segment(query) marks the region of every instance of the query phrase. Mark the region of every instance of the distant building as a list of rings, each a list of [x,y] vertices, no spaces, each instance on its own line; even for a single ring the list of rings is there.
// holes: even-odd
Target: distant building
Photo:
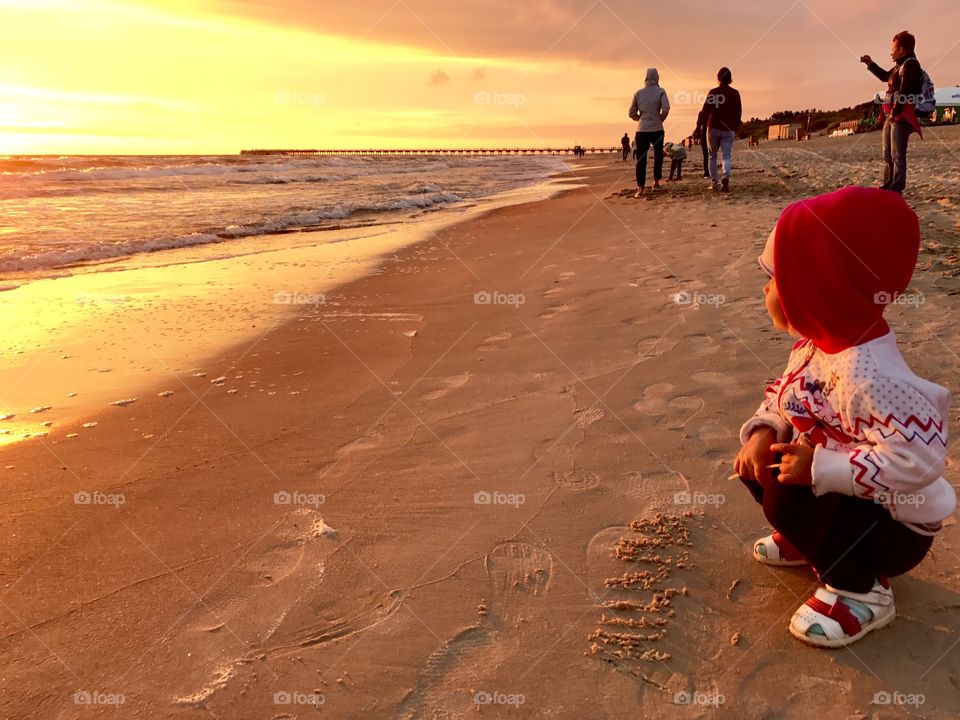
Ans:
[[[937,89],[935,93],[936,105],[936,111],[931,121],[937,123],[955,123],[960,122],[960,86]]]
[[[786,140],[797,139],[797,133],[803,126],[798,123],[796,124],[789,124],[773,125],[769,126],[768,135],[768,140]]]

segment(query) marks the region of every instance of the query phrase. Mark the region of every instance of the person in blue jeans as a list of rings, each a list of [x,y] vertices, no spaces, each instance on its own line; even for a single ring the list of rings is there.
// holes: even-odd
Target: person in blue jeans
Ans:
[[[709,149],[709,168],[711,180],[711,189],[715,191],[728,192],[732,163],[732,148],[736,132],[741,125],[742,106],[739,92],[731,87],[732,74],[729,68],[723,66],[718,73],[719,86],[711,90],[708,94],[701,112],[706,116],[707,137]],[[722,153],[723,163],[723,176],[719,177],[718,160],[718,153]]]
[[[895,64],[890,70],[885,70],[875,63],[869,55],[862,56],[861,60],[872,74],[889,85],[883,104],[882,148],[884,165],[884,176],[881,188],[903,194],[906,186],[908,140],[911,133],[916,132],[923,134],[914,109],[923,91],[923,70],[915,54],[915,37],[907,31],[903,31],[894,36],[891,47],[891,57]]]
[[[656,68],[649,68],[646,73],[645,86],[635,93],[629,111],[629,116],[638,123],[636,139],[638,157],[636,170],[637,190],[635,197],[641,197],[645,189],[646,177],[647,154],[652,144],[654,151],[654,190],[659,190],[662,177],[664,153],[664,133],[663,122],[667,117],[670,110],[670,104],[665,91],[659,85],[659,74]]]

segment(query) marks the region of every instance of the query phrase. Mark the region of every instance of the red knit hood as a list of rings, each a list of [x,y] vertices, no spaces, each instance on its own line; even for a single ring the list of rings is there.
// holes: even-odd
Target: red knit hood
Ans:
[[[890,329],[883,317],[884,308],[906,289],[912,276],[919,250],[919,219],[898,193],[872,188],[848,187],[831,193],[793,203],[784,210],[777,224],[773,245],[773,269],[782,308],[792,327],[822,350],[831,354],[885,335]]]

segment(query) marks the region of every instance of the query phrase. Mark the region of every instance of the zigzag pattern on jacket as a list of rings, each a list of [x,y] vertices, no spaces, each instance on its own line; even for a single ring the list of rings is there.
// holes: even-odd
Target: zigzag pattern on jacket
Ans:
[[[857,473],[854,479],[854,483],[864,488],[864,492],[860,496],[866,499],[873,499],[875,493],[878,489],[884,492],[889,492],[890,487],[876,480],[877,477],[880,473],[880,469],[872,460],[869,453],[862,448],[857,448],[851,453],[850,460],[851,464],[857,468]],[[864,463],[858,461],[862,455]]]
[[[946,448],[946,439],[943,432],[943,419],[938,424],[932,417],[928,417],[925,422],[913,415],[902,420],[891,412],[884,420],[871,414],[867,419],[857,417],[853,419],[852,431],[854,435],[866,437],[866,430],[876,430],[885,440],[898,433],[908,442],[919,440],[929,447],[934,440]],[[880,427],[886,428],[891,432],[884,434]],[[916,430],[910,430],[911,425],[916,425]]]

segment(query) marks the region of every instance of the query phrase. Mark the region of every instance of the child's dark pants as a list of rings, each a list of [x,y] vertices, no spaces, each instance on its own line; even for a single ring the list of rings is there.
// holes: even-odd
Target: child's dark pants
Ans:
[[[922,561],[932,544],[933,537],[918,534],[893,518],[883,506],[872,501],[834,493],[816,496],[810,487],[784,484],[774,480],[764,488],[759,482],[740,478],[761,506],[767,519],[811,564],[823,582],[839,589],[861,593],[869,592],[878,576],[892,577],[908,572]]]
[[[683,159],[672,159],[671,166],[668,179],[672,181],[675,175],[678,181],[682,180],[682,169]]]

